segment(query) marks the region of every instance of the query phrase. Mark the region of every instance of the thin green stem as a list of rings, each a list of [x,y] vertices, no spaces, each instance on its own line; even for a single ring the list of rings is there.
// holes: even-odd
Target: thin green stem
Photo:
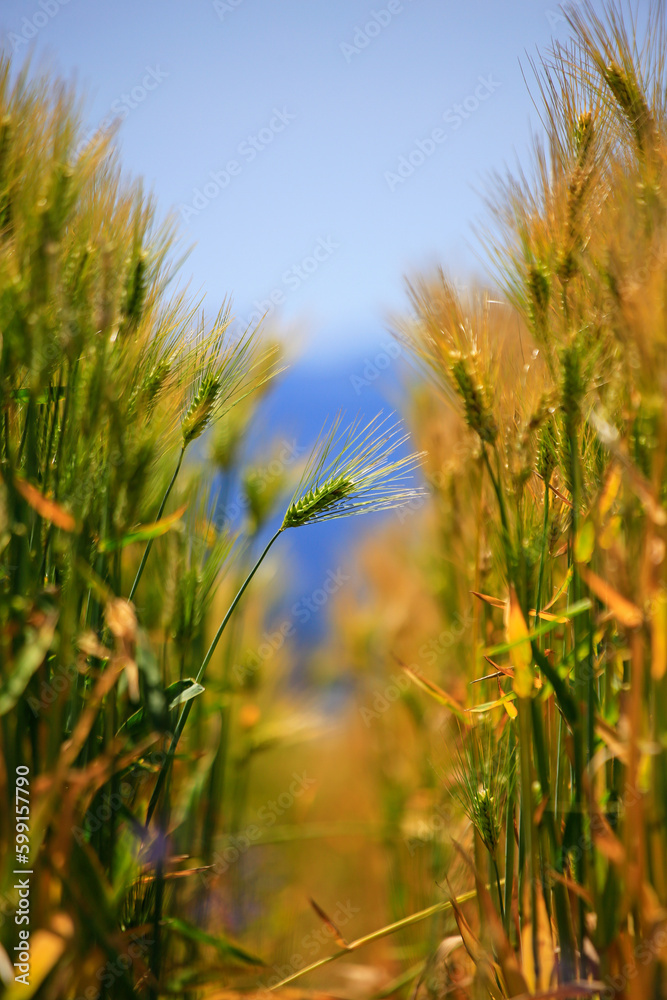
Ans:
[[[557,834],[555,815],[551,802],[552,796],[548,754],[541,711],[543,705],[536,699],[532,699],[531,706],[533,733],[533,743],[538,775],[543,798],[547,800],[546,807],[543,811],[541,824],[545,831],[549,849],[549,854],[554,864],[560,853],[560,845]],[[561,948],[561,965],[563,969],[564,978],[567,982],[574,977],[576,970],[575,947],[570,924],[570,914],[566,890],[562,883],[556,882],[553,887],[556,917]],[[546,898],[547,874],[543,863],[540,875],[540,885],[544,887]],[[533,927],[538,923],[534,917]]]
[[[578,710],[578,717],[573,729],[574,771],[574,792],[572,808],[575,818],[575,826],[577,841],[584,835],[584,772],[586,756],[586,734],[584,730],[588,716],[588,686],[586,674],[586,663],[580,661],[580,645],[582,634],[582,624],[578,616],[573,623],[574,694]],[[581,493],[581,477],[576,429],[571,419],[567,427],[570,464],[572,502],[570,532],[570,565],[574,566],[572,581],[572,594],[575,604],[581,599],[583,594],[580,577],[574,564],[574,549],[579,527],[579,508]],[[586,881],[586,861],[585,852],[579,851],[575,860],[575,870],[577,881],[583,886]],[[579,948],[583,950],[584,926],[584,902],[579,898],[578,903],[579,918],[578,937]]]
[[[196,681],[200,683],[204,673],[211,659],[224,630],[230,618],[247,587],[273,544],[284,529],[282,525],[270,539],[240,588],[225,615],[212,641],[196,677]]]
[[[492,856],[492,861],[496,884],[497,895],[501,918],[503,925],[505,922],[505,914],[503,896],[501,885],[501,878],[495,850]]]
[[[28,430],[33,418],[33,400],[32,395],[30,395],[27,402],[25,412],[25,420],[20,439],[19,446],[16,458],[16,468],[19,469],[21,465],[23,453],[26,443]]]
[[[483,447],[483,454],[485,463],[490,476],[498,504],[502,529],[502,539],[506,562],[508,582],[516,586],[516,575],[509,523],[504,496],[501,488],[500,473],[500,457],[495,449],[497,473],[493,472],[486,447]]]
[[[52,419],[48,428],[48,436],[46,446],[44,450],[44,470],[42,482],[42,489],[45,494],[48,493],[49,479],[52,466],[51,456],[58,422],[58,415],[62,393],[63,379],[63,365],[59,366],[58,384],[57,389],[53,403],[53,412]]]
[[[514,880],[515,836],[514,825],[515,803],[515,730],[511,721],[509,725],[508,750],[508,756],[510,772],[509,776],[505,828],[505,878],[504,921],[505,931],[509,938],[511,925],[511,911]]]
[[[499,478],[495,475],[490,463],[487,449],[483,446],[483,457],[492,482],[499,506],[502,525],[504,530],[509,534],[509,529],[504,500],[500,486]],[[498,457],[496,462],[499,463]]]
[[[316,969],[358,949],[365,945],[390,935],[406,927],[411,926],[436,914],[452,909],[453,901],[459,906],[475,898],[477,894],[476,890],[472,890],[458,896],[454,901],[447,900],[394,922],[376,931],[352,941],[334,953],[316,961],[287,977],[278,983],[270,987],[271,991],[279,989]]]
[[[536,603],[535,607],[538,614],[542,609],[542,603],[544,572],[546,556],[548,525],[549,509],[549,485],[545,479],[544,498],[544,505],[542,536],[537,592]]]
[[[166,503],[178,476],[182,463],[185,451],[185,445],[183,445],[180,452],[176,467],[171,480],[164,495],[155,520],[159,521],[163,514]],[[132,601],[140,581],[150,553],[153,543],[153,539],[150,539],[147,543],[129,595],[128,600]]]
[[[523,912],[523,898],[519,898],[519,905],[522,916],[522,927],[530,920],[532,928],[532,940],[535,969],[539,970],[539,957],[537,935],[538,922],[536,918],[536,888],[538,877],[538,849],[532,802],[532,738],[531,727],[532,706],[530,698],[517,698],[519,733],[520,773],[520,806],[522,822],[522,832],[525,839],[525,856],[528,862],[530,883],[530,915]]]
[[[270,539],[240,588],[228,609],[212,641],[196,676],[196,682],[200,683],[227,624],[246,589],[271,547],[283,530],[282,525]],[[177,723],[168,751],[160,769],[147,811],[146,827],[150,822],[169,770],[179,742],[193,704],[192,699],[184,705]]]

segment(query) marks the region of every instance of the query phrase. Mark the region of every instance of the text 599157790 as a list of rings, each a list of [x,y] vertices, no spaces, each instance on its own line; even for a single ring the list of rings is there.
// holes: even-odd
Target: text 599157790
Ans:
[[[18,942],[14,947],[15,981],[30,985],[30,877],[32,873],[30,866],[30,850],[29,827],[30,813],[29,768],[23,764],[16,767],[15,790],[15,854],[17,867],[13,873],[18,877],[13,887],[18,893],[18,902],[15,915],[15,924],[19,927]]]

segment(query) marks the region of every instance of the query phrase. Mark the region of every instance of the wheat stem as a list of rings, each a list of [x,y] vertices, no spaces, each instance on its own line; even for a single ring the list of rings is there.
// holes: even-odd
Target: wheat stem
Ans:
[[[169,484],[162,499],[156,518],[159,521],[164,511],[169,496],[174,486],[181,467],[185,451],[186,445],[184,444],[181,448],[177,464]],[[132,601],[144,571],[154,540],[150,539],[147,543],[129,595],[128,600]]]
[[[201,683],[204,674],[227,624],[245,591],[271,547],[283,530],[282,525],[270,539],[241,586],[229,607],[213,639],[198,671],[196,677],[196,683]],[[146,827],[150,822],[158,799],[193,704],[193,699],[184,705],[164,761],[162,763],[154,789],[149,802],[146,820]]]

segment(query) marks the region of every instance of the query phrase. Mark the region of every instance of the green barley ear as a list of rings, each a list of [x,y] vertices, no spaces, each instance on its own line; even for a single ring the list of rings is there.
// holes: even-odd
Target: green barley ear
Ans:
[[[548,327],[548,313],[551,294],[551,290],[548,269],[543,265],[538,263],[530,265],[527,275],[527,283],[529,310],[534,332],[538,340],[543,340]]]
[[[581,362],[578,348],[576,344],[572,344],[561,351],[561,405],[565,418],[567,432],[574,431],[579,423],[584,393],[584,383],[581,370]]]
[[[578,345],[573,342],[563,349],[560,356],[561,366],[560,406],[562,413],[562,431],[560,435],[560,466],[563,473],[565,484],[573,497],[581,492],[582,482],[579,455],[579,444],[578,435],[581,422],[583,401],[585,392],[585,384],[581,368],[581,357]]]
[[[513,763],[508,753],[507,742],[503,737],[499,739],[489,720],[483,717],[481,721],[464,734],[462,744],[457,747],[452,759],[452,783],[451,792],[474,827],[494,861],[501,837],[501,818],[508,789],[513,779],[512,771]]]
[[[399,459],[392,457],[407,439],[407,435],[399,435],[399,425],[387,426],[387,420],[380,420],[380,414],[361,427],[359,421],[353,422],[344,432],[340,432],[341,418],[339,414],[328,433],[322,435],[315,446],[298,487],[284,516],[281,530],[350,515],[389,509],[404,505],[423,495],[423,491],[405,487],[405,480],[414,470],[421,456],[415,453]]]
[[[612,60],[605,66],[601,67],[604,80],[611,91],[625,118],[632,129],[639,152],[644,154],[654,147],[657,137],[656,127],[652,115],[633,70],[628,67],[622,67]]]
[[[496,800],[487,787],[480,786],[477,791],[474,809],[477,816],[477,827],[483,842],[489,852],[493,855],[500,841],[500,825]]]
[[[163,357],[157,361],[145,376],[141,389],[142,394],[147,416],[150,416],[161,393],[168,382],[172,373],[173,365],[173,357]]]
[[[465,417],[468,426],[478,434],[482,441],[494,446],[498,433],[498,427],[490,407],[487,401],[484,386],[475,380],[466,359],[461,356],[452,363],[451,370],[457,389],[464,405]]]
[[[0,122],[0,233],[3,233],[10,228],[12,219],[10,188],[11,180],[9,166],[10,152],[12,137],[12,121],[11,116],[6,114]]]
[[[184,447],[200,436],[209,424],[213,415],[221,386],[220,380],[213,373],[209,373],[202,381],[194,395],[183,419],[182,430],[183,443]]]
[[[553,420],[550,415],[540,430],[538,442],[537,472],[547,485],[550,483],[553,472],[557,464],[558,456],[558,444],[554,429]]]
[[[49,196],[49,203],[44,226],[48,229],[48,237],[54,241],[59,239],[72,209],[76,192],[73,185],[73,169],[68,164],[58,163],[54,171]]]
[[[291,504],[284,517],[284,527],[298,527],[315,520],[320,520],[327,516],[334,516],[333,511],[338,510],[345,499],[354,491],[355,485],[354,480],[343,476],[331,479],[309,490]]]
[[[256,331],[247,331],[237,341],[230,343],[226,333],[231,321],[229,307],[224,304],[210,333],[205,333],[203,316],[192,350],[193,377],[190,402],[184,416],[182,425],[183,447],[198,438],[213,421],[219,418],[238,402],[267,382],[277,374],[275,349],[262,350]]]
[[[131,266],[127,282],[124,311],[125,317],[125,324],[127,328],[132,328],[138,324],[142,314],[146,297],[148,283],[147,279],[148,275],[147,253],[142,249],[137,255]]]

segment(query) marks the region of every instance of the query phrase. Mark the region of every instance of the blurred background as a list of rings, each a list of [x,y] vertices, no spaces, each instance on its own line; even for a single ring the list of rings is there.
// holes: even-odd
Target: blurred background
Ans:
[[[335,4],[273,3],[268,0],[146,0],[142,2],[95,0],[2,0],[0,27],[9,50],[77,81],[88,130],[117,127],[123,163],[153,191],[164,214],[172,209],[181,220],[182,248],[194,247],[182,273],[205,293],[212,312],[229,295],[242,324],[269,313],[272,320],[298,328],[310,364],[321,369],[345,358],[348,376],[383,334],[385,311],[403,306],[403,274],[441,262],[461,282],[484,270],[486,259],[471,234],[471,222],[480,215],[486,176],[524,155],[537,120],[524,79],[537,47],[568,34],[559,5],[526,0],[501,5],[490,0],[454,5],[431,0],[393,0],[389,3],[342,0]],[[438,142],[431,139],[434,128],[443,132]]]
[[[376,5],[359,0],[322,4],[260,0],[142,0],[2,1],[0,31],[19,64],[23,58],[74,81],[84,98],[83,116],[88,139],[99,129],[115,129],[124,167],[153,191],[161,214],[175,213],[186,258],[180,275],[195,295],[204,295],[211,318],[227,299],[241,329],[260,321],[284,342],[290,367],[254,419],[252,445],[275,438],[305,454],[326,418],[343,408],[349,416],[401,411],[407,360],[388,334],[392,314],[406,307],[404,278],[441,266],[461,285],[485,278],[490,260],[474,232],[475,220],[483,220],[484,194],[490,175],[525,159],[533,131],[541,128],[525,80],[531,78],[530,61],[554,36],[564,42],[569,30],[559,4],[522,0],[506,4],[478,0],[457,6],[433,0],[394,0]],[[316,539],[299,540],[293,559],[309,593],[333,562],[348,558],[358,525],[349,521],[321,527]],[[230,497],[226,514],[239,519],[238,497]],[[323,627],[324,614],[310,628]]]
[[[155,195],[161,216],[174,215],[184,256],[179,280],[205,299],[211,319],[230,298],[239,331],[260,322],[283,346],[286,370],[239,421],[239,455],[232,426],[201,446],[199,457],[226,473],[214,489],[216,525],[249,530],[250,544],[259,547],[274,523],[282,497],[327,417],[343,409],[349,417],[395,413],[431,452],[429,488],[443,489],[463,427],[449,423],[441,403],[414,382],[409,359],[390,333],[395,317],[408,309],[405,280],[442,266],[457,285],[490,284],[488,255],[473,226],[484,223],[484,196],[490,176],[526,160],[533,133],[542,133],[526,82],[536,50],[569,35],[559,5],[543,0],[454,4],[433,0],[340,0],[335,4],[261,0],[33,0],[3,0],[0,15],[2,40],[19,65],[25,58],[76,83],[87,137],[114,128],[123,165]],[[229,721],[226,681],[220,687],[222,726],[235,726],[230,760],[223,761],[226,838],[205,847],[218,864],[220,921],[288,975],[295,955],[314,961],[333,948],[307,898],[314,897],[350,939],[437,899],[445,858],[442,833],[452,820],[440,800],[439,776],[448,741],[436,714],[426,728],[419,694],[405,689],[399,663],[414,659],[456,693],[456,653],[471,610],[464,595],[448,593],[438,516],[425,501],[404,512],[324,524],[282,540],[263,567],[226,652],[225,678],[234,677],[241,692]],[[419,964],[443,933],[435,921],[373,946],[339,993],[366,995]],[[214,602],[214,618],[234,589],[229,579]],[[248,830],[260,827],[258,848]]]

